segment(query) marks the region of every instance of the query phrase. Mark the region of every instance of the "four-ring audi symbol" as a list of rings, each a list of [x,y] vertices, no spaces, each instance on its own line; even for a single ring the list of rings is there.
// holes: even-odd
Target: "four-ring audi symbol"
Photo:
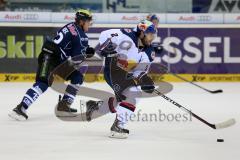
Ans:
[[[39,19],[39,15],[37,14],[24,14],[23,16],[23,20],[32,21],[38,20]]]
[[[212,17],[208,15],[199,15],[198,17],[197,15],[197,20],[202,22],[203,21],[207,22],[205,21],[211,21]]]

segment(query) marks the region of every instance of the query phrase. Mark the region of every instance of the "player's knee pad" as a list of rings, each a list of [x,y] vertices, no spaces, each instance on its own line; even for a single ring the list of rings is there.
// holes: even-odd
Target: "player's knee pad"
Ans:
[[[70,74],[67,79],[68,80],[72,81],[71,82],[71,84],[77,85],[81,85],[83,82],[83,78],[84,78],[82,74],[80,74],[82,73],[76,70]]]
[[[65,93],[68,97],[72,97],[70,98],[73,103],[73,101],[78,92],[80,88],[80,86],[83,82],[83,76],[80,72],[75,70],[75,71],[71,73],[69,77],[66,79],[71,81],[71,84],[68,85],[65,91]]]
[[[43,82],[38,81],[36,82],[35,83],[33,86],[35,88],[38,90],[40,91],[38,92],[44,93],[48,88],[48,84],[47,84]]]

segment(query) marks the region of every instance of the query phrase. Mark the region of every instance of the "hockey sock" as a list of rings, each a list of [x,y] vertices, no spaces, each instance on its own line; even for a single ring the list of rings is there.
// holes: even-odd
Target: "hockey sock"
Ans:
[[[122,128],[124,128],[124,126],[127,122],[133,113],[135,109],[135,106],[133,104],[126,102],[120,102],[116,108],[117,118],[120,122],[119,121],[119,126]]]
[[[65,93],[63,97],[63,100],[67,100],[68,103],[71,104],[73,103],[79,89],[79,87],[77,85],[71,84],[67,86]]]
[[[27,91],[23,98],[21,103],[23,106],[26,111],[30,105],[35,101],[36,101],[39,96],[47,90],[48,86],[46,83],[41,82],[38,82],[34,83],[32,87],[29,89]]]

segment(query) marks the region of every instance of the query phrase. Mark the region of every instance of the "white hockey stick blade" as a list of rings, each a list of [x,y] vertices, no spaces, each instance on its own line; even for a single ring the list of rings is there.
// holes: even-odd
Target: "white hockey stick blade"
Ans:
[[[216,129],[220,129],[229,127],[235,124],[236,122],[236,120],[234,119],[230,119],[221,123],[219,123],[215,125]]]

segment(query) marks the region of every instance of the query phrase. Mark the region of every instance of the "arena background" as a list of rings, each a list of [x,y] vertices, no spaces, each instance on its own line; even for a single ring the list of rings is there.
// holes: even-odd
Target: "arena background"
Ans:
[[[240,154],[239,150],[240,146],[239,136],[240,126],[240,109],[239,105],[240,91],[240,0],[50,0],[0,0],[0,124],[1,128],[0,137],[0,160],[73,160],[77,159],[98,160],[121,160],[125,159],[140,160],[239,160]],[[166,65],[169,73],[173,73],[189,80],[184,82],[171,74],[163,74],[156,68],[152,67],[151,74],[155,82],[160,81],[160,83],[155,83],[156,90],[161,91],[173,89],[162,97],[157,94],[144,94],[138,98],[134,118],[130,120],[126,128],[130,130],[129,138],[125,139],[109,139],[110,129],[116,117],[116,114],[107,114],[90,122],[76,121],[67,122],[60,119],[56,112],[56,107],[68,83],[55,83],[27,110],[28,120],[23,122],[13,120],[8,116],[12,111],[22,100],[27,90],[32,87],[37,67],[37,58],[41,50],[42,45],[47,35],[53,37],[56,33],[57,29],[74,20],[74,13],[80,8],[90,9],[94,14],[94,23],[88,34],[90,45],[94,47],[97,45],[100,32],[110,28],[133,28],[150,13],[156,13],[160,20],[158,31],[158,36],[153,43],[161,43],[164,49],[162,53],[156,53],[155,65]],[[114,91],[104,80],[101,72],[103,60],[96,55],[87,62],[92,65],[84,77],[86,82],[94,83],[83,83],[79,88],[78,95],[71,106],[77,110],[82,115],[86,108],[81,104],[90,100],[102,101],[114,95]],[[236,124],[224,129],[213,129],[193,117],[183,118],[188,112],[184,109],[179,107],[177,103],[185,107],[212,125],[229,124],[226,120],[235,119]]]
[[[81,6],[92,9],[94,13],[94,24],[88,33],[90,45],[94,47],[98,44],[98,37],[101,31],[111,28],[133,28],[140,20],[145,18],[151,12],[156,13],[160,19],[158,31],[158,36],[155,41],[162,43],[164,49],[162,53],[156,53],[156,62],[163,64],[168,66],[169,72],[176,73],[192,81],[211,82],[235,82],[240,81],[240,56],[239,52],[240,18],[238,1],[231,1],[231,8],[223,1],[212,1],[186,0],[180,3],[176,0],[166,1],[161,0],[162,8],[154,8],[154,4],[156,0],[151,0],[152,3],[143,6],[144,1],[129,0],[113,1],[108,0],[87,2],[83,1],[79,2],[75,1],[71,1],[63,7],[59,0],[56,4],[45,1],[38,2],[25,0],[17,1],[11,0],[5,3],[5,8],[0,13],[0,81],[12,82],[33,81],[34,79],[37,63],[36,59],[41,50],[41,47],[47,35],[54,36],[58,28],[66,23],[74,20],[74,9]],[[160,77],[159,71],[155,70],[151,73],[156,79],[174,82],[180,82],[180,80],[168,74]],[[94,69],[88,71],[85,81],[90,82],[103,80],[102,74],[95,73]],[[103,61],[100,57],[95,56],[90,62]],[[189,6],[183,5],[184,4],[189,4]],[[95,66],[98,68],[102,66]]]

